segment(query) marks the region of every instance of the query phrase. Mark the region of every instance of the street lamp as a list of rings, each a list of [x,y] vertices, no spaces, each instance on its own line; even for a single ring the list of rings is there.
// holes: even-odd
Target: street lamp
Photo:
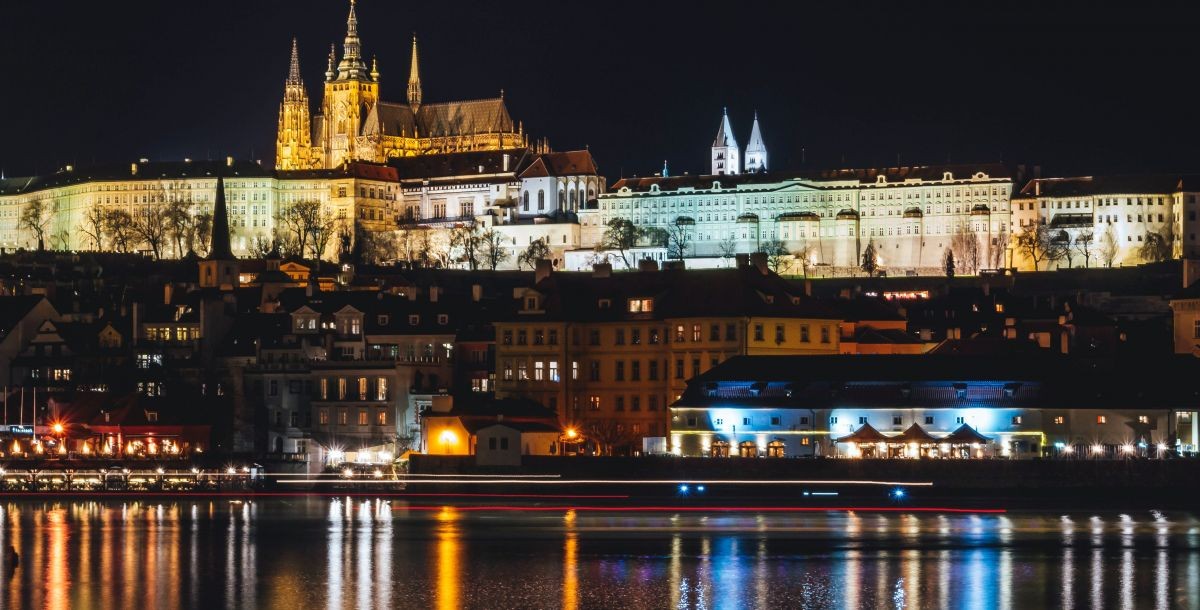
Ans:
[[[457,437],[453,430],[447,428],[441,433],[440,438],[442,441],[444,448],[444,454],[449,454],[449,445],[457,443]]]

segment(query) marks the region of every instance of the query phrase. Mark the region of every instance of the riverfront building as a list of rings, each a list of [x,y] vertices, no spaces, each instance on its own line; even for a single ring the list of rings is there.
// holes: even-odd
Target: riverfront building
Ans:
[[[1187,379],[1200,372],[1200,361],[1188,358],[1103,366],[1084,359],[1069,359],[1042,351],[975,356],[954,353],[946,347],[924,356],[796,357],[736,357],[690,380],[683,396],[671,406],[670,451],[682,456],[801,457],[1083,457],[1158,456],[1168,449],[1186,452],[1197,451],[1197,390],[1188,384],[1139,382],[1148,379]]]

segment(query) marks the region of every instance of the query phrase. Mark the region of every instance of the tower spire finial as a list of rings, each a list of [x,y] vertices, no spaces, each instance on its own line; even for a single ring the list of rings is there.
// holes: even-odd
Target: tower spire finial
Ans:
[[[364,79],[368,73],[361,56],[361,44],[357,30],[358,22],[355,9],[357,1],[351,0],[347,23],[347,30],[343,48],[343,57],[338,66],[338,78],[351,78]]]
[[[410,73],[407,91],[408,101],[414,112],[416,112],[420,105],[422,100],[422,92],[419,73],[419,59],[416,33],[414,31],[412,39],[412,51],[410,69]]]
[[[302,84],[300,73],[298,50],[298,43],[296,37],[293,37],[292,43],[290,63],[288,78],[286,82],[290,85],[295,85]]]

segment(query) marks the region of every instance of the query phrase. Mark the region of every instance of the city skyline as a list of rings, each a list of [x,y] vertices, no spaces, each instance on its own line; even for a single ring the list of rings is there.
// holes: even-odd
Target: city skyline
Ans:
[[[359,6],[364,55],[379,58],[383,97],[402,99],[412,31],[422,40],[422,78],[428,102],[504,95],[513,112],[533,138],[547,138],[557,150],[589,147],[609,179],[658,172],[667,159],[674,174],[707,172],[705,151],[727,106],[736,136],[745,142],[756,110],[774,168],[876,166],[989,161],[1041,164],[1051,173],[1091,173],[1187,169],[1200,165],[1200,154],[1187,149],[1186,96],[1171,95],[1166,83],[1197,53],[1171,32],[1186,21],[1167,9],[1133,14],[1042,9],[1037,13],[988,8],[949,11],[933,7],[914,12],[894,7],[729,9],[619,6],[601,14],[574,6],[555,14],[524,13],[515,19],[491,6],[472,7],[449,19],[437,9],[399,7],[368,1]],[[0,66],[9,74],[28,74],[48,101],[31,105],[27,96],[5,96],[0,108],[11,121],[0,164],[7,176],[47,173],[64,165],[151,159],[240,157],[268,160],[274,156],[273,132],[293,35],[299,40],[302,71],[311,97],[317,97],[328,42],[339,42],[344,32],[344,1],[195,8],[135,3],[116,8],[81,5],[53,18],[46,7],[23,5],[7,8],[15,22],[55,23],[50,43],[44,42],[46,28],[26,28],[5,40]],[[113,95],[80,97],[79,90],[105,90]],[[812,27],[818,22],[842,23],[847,29]],[[499,34],[480,35],[501,23]],[[1036,33],[1032,43],[1015,34]],[[480,52],[499,45],[506,53]],[[1119,113],[1122,122],[1102,121]]]

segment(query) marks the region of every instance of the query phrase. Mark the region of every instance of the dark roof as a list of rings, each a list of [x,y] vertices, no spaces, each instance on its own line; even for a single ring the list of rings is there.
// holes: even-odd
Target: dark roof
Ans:
[[[1013,175],[1005,165],[995,163],[974,165],[943,165],[883,168],[816,170],[785,171],[776,169],[766,173],[753,173],[730,175],[691,175],[662,177],[624,178],[615,183],[610,192],[626,187],[635,192],[648,192],[653,184],[663,191],[672,191],[685,187],[704,190],[713,188],[713,182],[720,182],[722,189],[732,188],[740,185],[775,184],[785,181],[821,182],[856,181],[861,184],[876,184],[879,176],[883,176],[888,185],[895,185],[911,179],[941,181],[947,171],[955,181],[965,181],[981,171],[991,180],[1007,180]]]
[[[533,319],[609,321],[718,316],[766,316],[841,320],[841,315],[836,307],[824,301],[806,296],[794,286],[773,273],[762,274],[755,266],[725,269],[642,271],[611,274],[607,277],[599,277],[589,273],[556,272],[534,286],[534,290],[544,296],[543,313],[511,312],[514,317]],[[646,314],[628,312],[627,299],[654,299],[653,312]]]
[[[726,404],[732,399],[747,407],[854,408],[954,407],[969,404],[984,407],[1044,406],[1058,408],[1115,406],[1125,408],[1192,408],[1200,399],[1200,385],[1179,383],[1154,383],[1153,379],[1190,379],[1200,373],[1200,360],[1190,356],[1149,358],[1143,357],[1105,361],[1066,357],[1043,349],[1018,356],[1011,354],[976,355],[944,352],[919,355],[808,356],[735,356],[691,380],[677,406],[686,407]]]
[[[458,178],[468,182],[472,175],[487,174],[510,174],[514,178],[530,164],[532,155],[528,149],[511,149],[496,151],[475,151],[393,158],[388,161],[388,165],[396,171],[397,178],[402,182],[444,178]],[[504,165],[505,156],[508,156],[508,170]]]
[[[890,438],[894,441],[902,441],[906,443],[926,443],[935,442],[936,439],[922,428],[921,426],[914,422],[912,425],[899,435]]]
[[[1200,190],[1200,175],[1171,173],[1159,174],[1133,174],[1098,176],[1088,176],[1053,178],[1037,178],[1029,181],[1020,191],[1021,197],[1047,197],[1052,198],[1093,196],[1098,195],[1153,194],[1168,194],[1183,191]]]
[[[849,435],[835,439],[837,443],[843,443],[852,442],[859,443],[874,443],[888,440],[889,437],[884,435],[868,423],[864,423],[861,427]]]
[[[10,331],[33,309],[46,298],[41,295],[24,295],[20,296],[0,296],[0,338]]]
[[[229,164],[225,161],[209,160],[187,161],[155,161],[126,164],[101,164],[58,171],[49,175],[0,179],[0,194],[13,194],[37,191],[62,186],[98,181],[125,180],[151,180],[225,176],[230,177],[268,177],[273,175],[273,171],[253,161],[243,160]],[[132,171],[135,165],[138,171]]]
[[[554,176],[596,175],[598,170],[593,157],[588,150],[571,151],[541,154],[534,161],[520,176],[523,178]]]
[[[986,443],[992,439],[981,434],[965,423],[939,441],[952,444],[963,444]]]

